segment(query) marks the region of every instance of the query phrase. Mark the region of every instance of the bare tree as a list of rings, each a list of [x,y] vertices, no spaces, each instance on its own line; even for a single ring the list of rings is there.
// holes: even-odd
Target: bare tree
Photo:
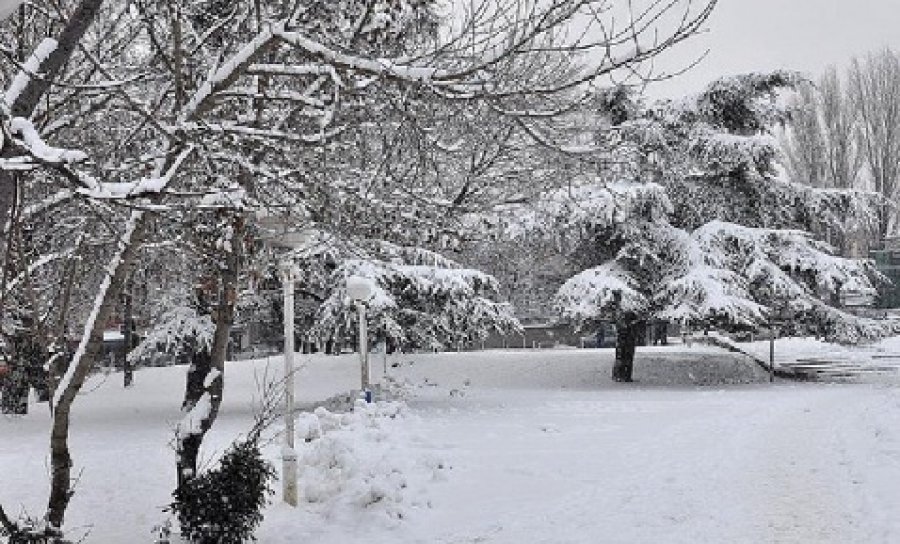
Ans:
[[[857,145],[857,127],[858,115],[848,95],[848,91],[842,83],[836,68],[832,66],[823,74],[818,83],[818,87],[821,127],[824,137],[827,166],[827,175],[831,186],[841,189],[855,188],[860,180],[863,158]]]
[[[782,145],[788,174],[792,180],[815,187],[827,187],[830,183],[827,170],[828,148],[823,124],[820,118],[821,102],[819,93],[811,84],[807,83],[799,86],[796,92],[791,98],[791,123]]]
[[[879,222],[879,236],[888,236],[896,226],[896,213],[891,205],[897,197],[898,180],[900,182],[900,60],[893,50],[886,49],[876,53],[870,53],[864,59],[853,59],[849,72],[849,86],[851,99],[859,118],[860,146],[876,191],[882,195],[886,201],[881,207]]]

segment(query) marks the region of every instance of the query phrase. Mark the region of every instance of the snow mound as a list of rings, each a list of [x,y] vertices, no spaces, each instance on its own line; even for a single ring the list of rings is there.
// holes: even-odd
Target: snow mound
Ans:
[[[410,396],[412,387],[408,380],[400,381],[392,377],[383,377],[383,383],[372,383],[369,388],[375,401],[384,402],[404,401]],[[323,408],[330,412],[342,413],[354,411],[357,402],[365,398],[364,393],[359,390],[352,390],[334,395],[315,405],[316,408]]]
[[[409,417],[405,404],[398,402],[380,402],[369,404],[358,400],[352,412],[334,413],[322,407],[297,418],[297,432],[300,472],[298,483],[302,500],[328,518],[358,519],[362,513],[369,512],[385,524],[392,525],[409,516],[410,510],[430,507],[427,492],[430,482],[441,480],[446,463],[414,447],[416,442],[404,429],[404,420]]]

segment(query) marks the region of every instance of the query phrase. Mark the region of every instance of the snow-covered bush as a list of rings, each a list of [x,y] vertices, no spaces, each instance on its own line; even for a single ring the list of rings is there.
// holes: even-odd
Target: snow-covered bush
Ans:
[[[410,509],[429,505],[424,493],[427,483],[440,478],[445,465],[442,461],[426,454],[416,453],[404,428],[405,404],[396,402],[366,404],[359,401],[352,412],[340,414],[322,408],[298,418],[297,433],[301,472],[299,482],[303,500],[312,505],[319,505],[326,515],[339,515],[343,511],[372,511],[384,517],[386,522],[393,523],[407,516]]]

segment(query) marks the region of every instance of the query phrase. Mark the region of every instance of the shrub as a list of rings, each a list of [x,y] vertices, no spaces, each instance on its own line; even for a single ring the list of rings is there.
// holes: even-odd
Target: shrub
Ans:
[[[184,484],[173,493],[175,500],[168,509],[176,514],[180,523],[182,537],[192,544],[238,544],[254,540],[253,533],[263,519],[262,510],[273,492],[269,484],[275,473],[274,467],[262,458],[257,440],[252,439],[233,444],[225,453],[217,467],[199,475]]]

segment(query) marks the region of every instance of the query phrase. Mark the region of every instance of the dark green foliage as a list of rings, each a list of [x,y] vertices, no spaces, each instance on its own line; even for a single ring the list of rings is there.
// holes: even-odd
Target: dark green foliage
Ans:
[[[27,374],[23,368],[19,366],[14,366],[12,370],[0,378],[0,413],[7,414],[23,415],[27,414],[29,386]]]
[[[263,519],[262,510],[272,492],[269,484],[275,473],[273,466],[263,459],[256,440],[250,439],[233,445],[226,451],[217,467],[189,480],[173,493],[175,500],[168,508],[178,516],[182,537],[193,544],[238,544],[254,540],[253,533]]]

